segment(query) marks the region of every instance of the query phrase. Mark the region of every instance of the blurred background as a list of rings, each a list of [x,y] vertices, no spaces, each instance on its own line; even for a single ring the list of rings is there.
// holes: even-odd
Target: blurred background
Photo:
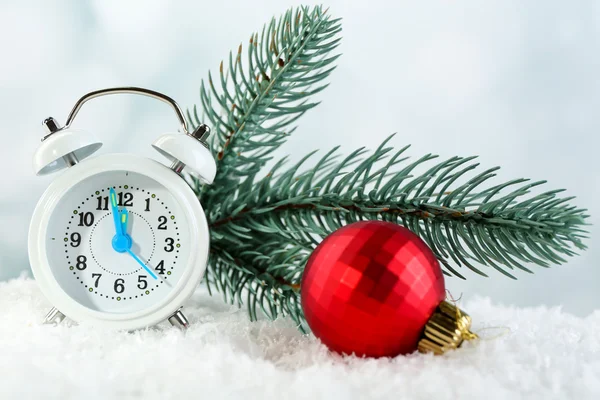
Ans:
[[[341,143],[347,152],[361,146],[376,147],[387,135],[398,132],[392,143],[398,147],[413,144],[408,153],[415,158],[431,151],[444,157],[478,155],[483,167],[502,165],[499,181],[521,177],[549,180],[548,189],[567,188],[567,195],[577,195],[573,203],[591,210],[589,250],[561,266],[546,269],[534,266],[535,275],[518,274],[518,282],[491,271],[489,279],[467,273],[468,280],[449,279],[446,284],[456,297],[488,296],[499,303],[520,305],[561,305],[568,312],[583,316],[600,307],[600,243],[596,240],[600,218],[599,152],[600,104],[600,2],[520,1],[337,1],[329,1],[330,13],[343,18],[343,56],[331,79],[331,86],[319,96],[323,103],[299,121],[299,128],[281,152],[296,160],[314,148],[328,149]],[[209,70],[217,72],[220,61],[272,17],[301,2],[272,0],[203,2],[156,0],[132,1],[0,1],[0,113],[2,117],[0,193],[0,280],[7,280],[30,270],[27,255],[27,229],[34,206],[53,177],[35,177],[31,165],[31,157],[43,134],[41,120],[52,115],[62,124],[76,100],[89,91],[110,86],[139,85],[166,93],[187,108],[199,102],[199,85]],[[81,110],[74,127],[93,131],[105,141],[101,153],[129,151],[159,159],[149,145],[160,133],[179,129],[172,110],[160,103],[139,97],[123,96],[95,100]]]

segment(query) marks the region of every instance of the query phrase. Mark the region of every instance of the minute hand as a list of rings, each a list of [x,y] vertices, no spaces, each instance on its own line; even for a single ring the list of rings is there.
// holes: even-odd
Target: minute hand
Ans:
[[[148,266],[132,251],[130,247],[126,248],[126,252],[132,256],[150,275],[154,280],[158,279],[158,278]],[[125,208],[121,210],[122,221],[117,221],[121,227],[121,228],[124,233],[127,232],[127,227],[129,211]]]
[[[131,249],[126,249],[127,253],[131,255],[150,275],[154,280],[158,279],[156,275],[148,267],[136,254],[131,251]]]

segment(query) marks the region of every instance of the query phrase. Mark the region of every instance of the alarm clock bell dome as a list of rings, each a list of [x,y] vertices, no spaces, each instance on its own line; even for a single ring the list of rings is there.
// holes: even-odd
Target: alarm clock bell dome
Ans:
[[[156,150],[173,162],[179,162],[183,163],[189,172],[200,179],[203,183],[212,184],[216,174],[216,164],[210,151],[200,139],[200,136],[196,137],[195,133],[202,129],[198,128],[193,134],[169,133],[165,134],[159,137],[152,145]],[[206,130],[208,134],[208,127],[203,126]]]
[[[92,134],[87,132],[65,128],[67,129],[50,130],[50,134],[46,136],[34,154],[33,161],[34,169],[37,175],[44,175],[52,173],[68,167],[90,156],[100,148],[103,144]],[[50,118],[43,123],[47,126],[51,125],[55,122]]]

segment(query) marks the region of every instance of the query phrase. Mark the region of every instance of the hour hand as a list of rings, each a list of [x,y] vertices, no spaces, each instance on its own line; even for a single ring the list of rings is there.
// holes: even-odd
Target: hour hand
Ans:
[[[128,233],[127,227],[128,223],[128,216],[129,214],[127,209],[126,208],[122,208],[119,212],[120,216],[120,225],[121,231],[123,235],[127,235]]]

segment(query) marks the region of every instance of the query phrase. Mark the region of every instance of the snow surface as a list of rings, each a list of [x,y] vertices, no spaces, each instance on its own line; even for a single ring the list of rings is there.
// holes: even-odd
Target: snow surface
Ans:
[[[474,331],[480,331],[484,339],[441,357],[417,354],[389,359],[362,359],[332,354],[313,337],[300,334],[289,320],[250,322],[244,311],[224,305],[219,297],[211,297],[201,290],[187,303],[185,311],[192,325],[185,334],[167,324],[134,333],[99,331],[88,326],[66,323],[52,327],[40,323],[50,306],[33,280],[23,278],[0,284],[0,399],[34,398],[65,399],[78,398],[87,399],[138,398],[142,399],[231,398],[258,399],[358,399],[379,398],[402,399],[600,399],[600,309],[583,319],[564,313],[558,308],[514,308],[495,305],[487,299],[478,299],[461,305],[474,318]]]

